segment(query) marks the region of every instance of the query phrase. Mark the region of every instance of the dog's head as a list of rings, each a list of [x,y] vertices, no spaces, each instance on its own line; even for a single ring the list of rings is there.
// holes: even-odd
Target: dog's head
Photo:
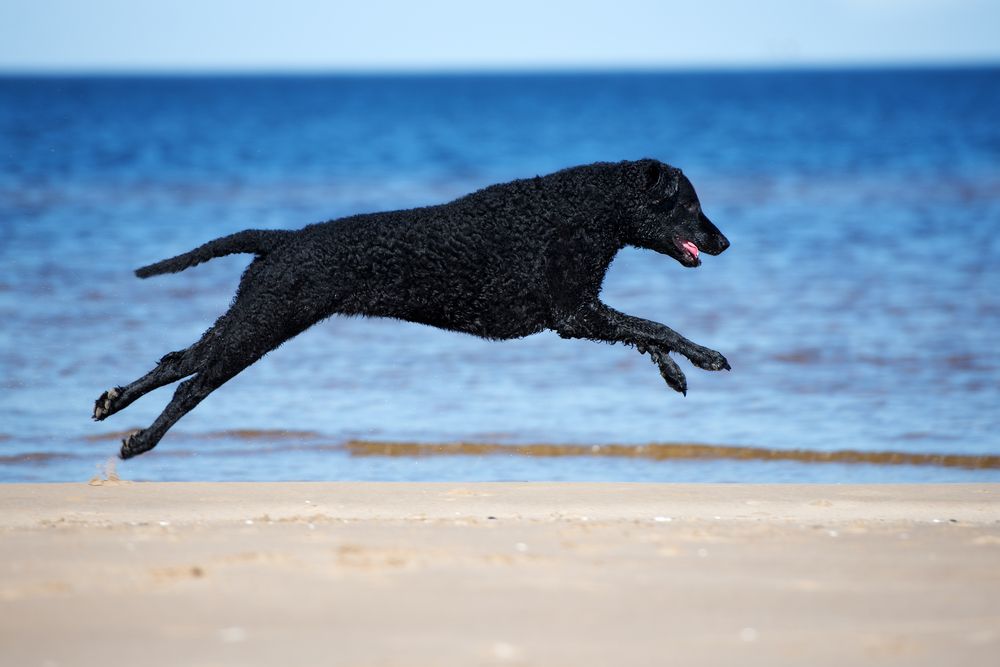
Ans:
[[[631,204],[626,214],[624,240],[627,244],[650,249],[670,256],[686,267],[700,266],[700,252],[716,256],[729,247],[729,241],[702,212],[699,200],[691,183],[680,170],[656,160],[646,159],[627,164],[626,186]]]

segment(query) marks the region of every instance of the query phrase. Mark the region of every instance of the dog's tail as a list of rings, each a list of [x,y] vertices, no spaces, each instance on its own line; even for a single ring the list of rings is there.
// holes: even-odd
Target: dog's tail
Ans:
[[[292,232],[279,230],[245,230],[240,232],[211,241],[186,253],[139,268],[134,273],[140,278],[147,278],[159,274],[179,272],[214,258],[232,254],[251,253],[262,255],[267,254],[282,244]]]

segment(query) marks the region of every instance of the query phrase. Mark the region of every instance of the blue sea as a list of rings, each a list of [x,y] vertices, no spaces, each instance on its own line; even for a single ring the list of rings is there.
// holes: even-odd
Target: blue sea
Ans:
[[[218,390],[175,426],[152,453],[118,465],[118,475],[133,480],[555,480],[801,482],[1000,481],[1000,82],[1000,68],[911,70],[363,76],[113,77],[4,77],[0,85],[0,481],[86,481],[118,448],[122,432],[149,424],[169,400],[173,387],[159,390],[101,424],[89,420],[93,401],[104,389],[142,376],[164,353],[190,345],[227,307],[249,256],[224,257],[182,273],[139,281],[132,270],[245,227],[292,229],[349,214],[442,203],[486,185],[589,162],[655,157],[682,168],[699,192],[705,211],[733,243],[730,250],[693,271],[651,251],[625,249],[605,280],[603,299],[617,309],[662,322],[729,357],[732,373],[707,373],[680,361],[690,381],[687,398],[668,390],[648,358],[622,346],[563,340],[551,332],[501,344],[394,320],[333,317],[286,344]],[[654,442],[707,445],[695,458],[607,455],[607,445],[643,446]],[[490,449],[414,447],[434,443],[502,445]],[[940,465],[920,455],[959,455],[959,465]],[[846,451],[869,453],[868,462],[850,463]],[[353,441],[402,443],[397,447],[360,447]]]

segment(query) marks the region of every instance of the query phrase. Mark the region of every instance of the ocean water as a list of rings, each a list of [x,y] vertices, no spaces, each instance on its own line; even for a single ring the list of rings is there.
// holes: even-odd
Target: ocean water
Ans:
[[[687,398],[669,391],[648,359],[625,347],[561,339],[551,332],[501,344],[394,320],[332,318],[288,343],[218,390],[172,429],[154,452],[117,466],[128,479],[192,480],[347,479],[425,480],[536,479],[669,481],[999,481],[1000,400],[1000,69],[940,70],[267,77],[0,77],[0,481],[84,481],[117,449],[121,431],[148,425],[168,401],[173,388],[160,389],[101,424],[89,420],[93,401],[104,389],[142,376],[164,353],[190,345],[228,305],[248,256],[225,257],[176,275],[139,281],[132,269],[246,227],[291,229],[342,215],[439,203],[492,183],[594,161],[655,157],[682,168],[696,186],[707,214],[733,242],[730,250],[693,271],[653,252],[628,249],[619,254],[606,280],[603,299],[620,310],[666,323],[693,340],[726,353],[733,372],[708,374],[680,361],[690,381]],[[702,443],[710,453],[692,458],[601,455],[603,444]],[[506,444],[511,449],[420,450],[406,443]],[[585,445],[534,457],[516,446],[535,443]],[[921,455],[964,455],[957,466],[918,461]],[[348,444],[357,440],[405,443],[382,449]],[[870,454],[866,462],[850,462],[845,449]]]

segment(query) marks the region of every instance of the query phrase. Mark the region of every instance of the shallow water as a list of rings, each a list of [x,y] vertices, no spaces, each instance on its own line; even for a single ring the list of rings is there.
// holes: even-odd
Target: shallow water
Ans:
[[[636,445],[651,443],[696,443],[775,450],[893,452],[982,456],[1000,454],[1000,241],[1000,69],[912,71],[383,77],[89,78],[0,78],[0,422],[0,480],[86,480],[117,446],[115,432],[149,424],[169,399],[171,389],[161,389],[100,425],[88,420],[93,401],[103,389],[141,376],[163,353],[188,346],[227,306],[247,257],[222,258],[179,274],[139,282],[132,269],[246,227],[292,228],[346,214],[443,202],[482,186],[585,162],[654,156],[683,168],[699,191],[705,210],[733,242],[731,250],[692,271],[650,251],[625,250],[612,266],[602,296],[617,309],[661,321],[728,356],[732,373],[708,374],[682,362],[690,384],[686,399],[668,390],[647,358],[621,346],[562,340],[549,333],[501,344],[397,321],[333,318],[290,342],[220,389],[174,427],[155,452],[118,466],[130,479],[577,479],[721,481],[1000,481],[997,469],[724,458],[656,461],[640,457],[358,456],[343,446],[351,439],[429,443]]]

